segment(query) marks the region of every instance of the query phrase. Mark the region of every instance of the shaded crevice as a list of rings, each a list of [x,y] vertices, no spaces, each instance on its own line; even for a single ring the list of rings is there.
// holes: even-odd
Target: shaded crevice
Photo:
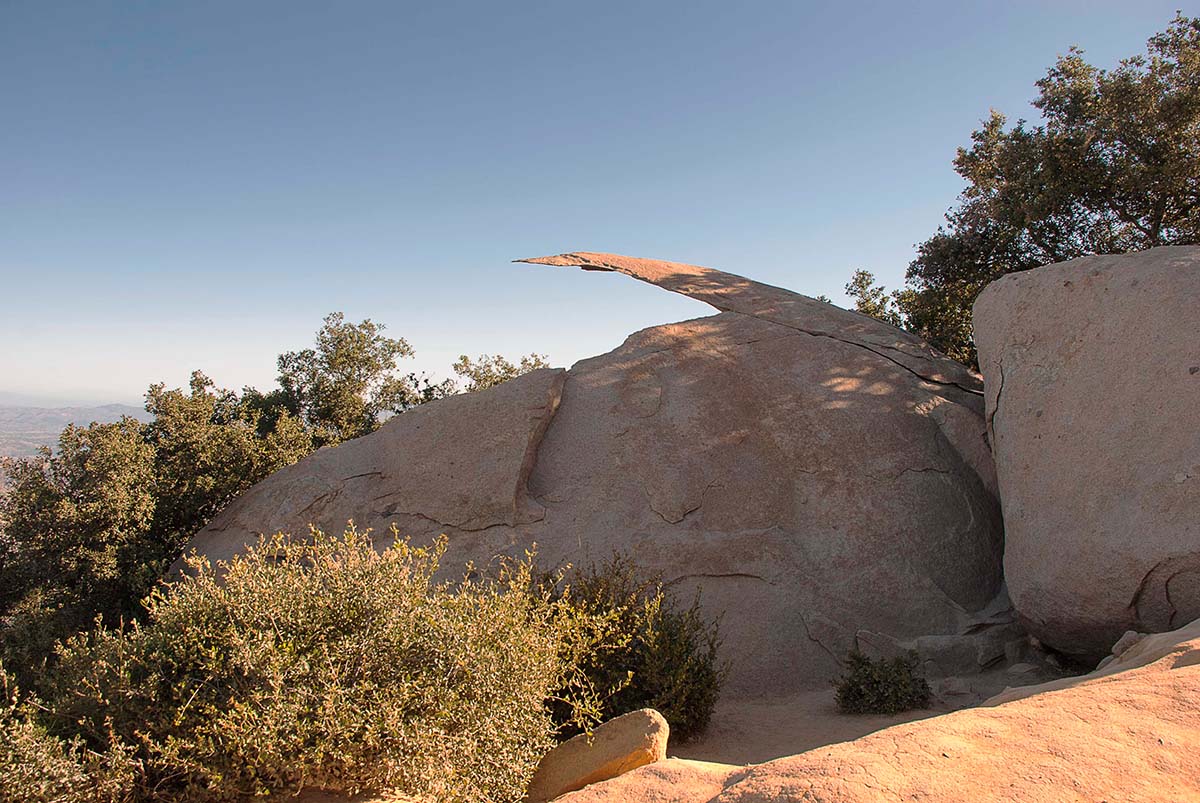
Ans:
[[[698,510],[702,507],[703,501],[697,502],[694,506],[682,511],[678,518],[670,518],[655,507],[652,497],[647,493],[648,508],[666,523],[671,524],[677,524],[681,523],[691,514]]]
[[[991,411],[988,415],[987,420],[987,432],[990,443],[990,449],[994,454],[996,446],[996,439],[994,429],[994,420],[1000,408],[1001,395],[1004,389],[1005,377],[1002,358],[997,357],[997,371],[999,379],[996,396]]]
[[[560,407],[565,387],[567,372],[563,369],[558,369],[549,391],[541,416],[529,437],[515,484],[511,519],[508,524],[514,526],[518,524],[542,520],[545,509],[529,492],[528,481],[536,467],[542,442]],[[536,512],[527,510],[531,502],[539,508]]]
[[[760,337],[739,341],[732,343],[711,346],[714,350],[724,353],[746,346],[765,342],[772,342],[785,339],[798,337],[809,333],[796,331],[788,327],[781,327],[789,329],[788,333],[779,335],[772,337]],[[773,321],[757,318],[757,319],[774,325],[778,325]],[[745,316],[748,317],[757,317],[755,316]]]
[[[634,417],[640,420],[652,418],[658,415],[662,408],[663,404],[663,398],[665,394],[665,390],[661,382],[659,382],[657,395],[654,408],[651,412],[635,416]],[[624,430],[621,434],[628,431]]]
[[[505,522],[495,522],[480,526],[470,526],[465,523],[458,523],[444,522],[422,513],[389,508],[381,511],[373,511],[372,515],[378,518],[388,518],[396,516],[401,516],[421,519],[429,522],[440,528],[450,528],[462,532],[477,533],[497,527],[505,527],[512,526]]]
[[[300,517],[305,517],[306,522],[310,525],[315,524],[314,519],[322,515],[326,507],[339,497],[343,489],[340,482],[336,487],[318,496],[311,501],[297,514]]]
[[[1198,573],[1196,569],[1192,567],[1184,567],[1170,574],[1163,582],[1163,591],[1168,611],[1168,629],[1175,629],[1182,625],[1176,621],[1180,614],[1180,604],[1187,604],[1187,602],[1178,603],[1173,598],[1171,587],[1173,581],[1181,575]]]
[[[807,621],[803,614],[798,613],[797,616],[803,626],[807,639],[819,647],[826,653],[840,666],[843,662],[833,651],[817,638],[813,636]]]
[[[672,519],[668,517],[655,507],[653,499],[648,490],[643,489],[647,497],[647,503],[649,508],[665,522],[669,524],[678,524],[683,522],[688,516],[702,508],[705,497],[710,490],[715,487],[723,487],[721,483],[717,482],[709,482],[699,494],[699,501],[693,506],[683,510],[677,519]]]
[[[751,579],[759,581],[774,587],[776,583],[761,576],[753,573],[735,572],[720,573],[714,572],[712,573],[691,573],[677,577],[665,584],[667,587],[672,586],[689,579],[701,578],[710,579],[722,579],[726,578],[741,579]]]
[[[759,314],[741,312],[733,309],[724,309],[717,304],[712,305],[719,310],[758,319],[811,336],[824,338],[863,349],[901,368],[924,382],[944,387],[953,387],[963,392],[982,397],[984,391],[964,386],[958,382],[935,379],[926,375],[895,358],[881,352],[865,342],[838,337],[829,333],[812,331],[799,326]],[[889,346],[879,345],[878,348],[886,348],[907,355],[905,351]]]
[[[370,477],[382,477],[385,475],[380,471],[370,471],[349,476],[341,479],[342,484],[343,483],[356,479]]]
[[[899,472],[893,475],[882,475],[867,473],[866,476],[878,481],[894,481],[899,479],[909,473],[934,473],[942,475],[951,475],[955,473],[952,470],[933,467],[919,468],[910,468],[903,469]]]

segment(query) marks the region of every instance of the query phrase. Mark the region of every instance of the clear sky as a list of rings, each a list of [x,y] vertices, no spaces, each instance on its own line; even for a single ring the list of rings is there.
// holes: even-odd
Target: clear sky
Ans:
[[[837,301],[850,271],[865,266],[891,286],[900,282],[917,242],[932,234],[962,187],[950,160],[991,107],[1030,118],[1035,79],[1072,43],[1102,66],[1142,50],[1147,36],[1164,27],[1183,0],[1016,2],[477,2],[65,2],[0,0],[0,394],[50,401],[137,401],[153,380],[180,385],[199,367],[224,386],[271,385],[277,353],[306,345],[328,311],[381,321],[416,347],[412,368],[445,374],[457,354],[547,352],[556,366],[609,350],[638,328],[705,314],[709,308],[619,276],[510,264],[514,258],[580,250],[599,250],[706,264]]]

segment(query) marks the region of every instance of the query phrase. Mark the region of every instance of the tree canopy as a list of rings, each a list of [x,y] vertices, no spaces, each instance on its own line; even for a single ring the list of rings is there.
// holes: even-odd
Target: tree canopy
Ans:
[[[318,445],[333,444],[366,434],[376,427],[383,415],[402,411],[420,402],[420,393],[413,376],[398,373],[396,360],[413,356],[413,348],[402,338],[389,338],[382,334],[385,327],[366,318],[360,324],[346,323],[343,313],[335,312],[326,317],[313,347],[281,354],[278,359],[279,399],[287,411],[301,419],[312,431]]]
[[[473,360],[466,355],[461,355],[452,367],[457,375],[467,381],[465,392],[473,392],[485,389],[537,369],[549,367],[546,356],[534,353],[520,358],[519,363],[515,364],[501,356],[484,354]]]
[[[1087,63],[1081,50],[1072,47],[1036,84],[1039,93],[1033,103],[1044,119],[1036,125],[1021,119],[1012,124],[997,110],[971,136],[971,147],[959,148],[953,167],[968,183],[942,228],[918,246],[917,256],[907,269],[905,287],[889,295],[857,273],[848,289],[861,312],[902,324],[954,358],[975,365],[976,358],[971,329],[971,304],[985,285],[1005,274],[1088,255],[1128,252],[1163,245],[1200,243],[1200,19],[1177,15],[1164,31],[1150,37],[1145,53],[1126,58],[1110,71]]]

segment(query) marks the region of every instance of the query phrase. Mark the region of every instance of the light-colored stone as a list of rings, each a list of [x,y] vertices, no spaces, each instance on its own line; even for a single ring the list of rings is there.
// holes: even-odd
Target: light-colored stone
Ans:
[[[384,534],[392,523],[419,543],[447,533],[446,571],[456,573],[467,559],[483,565],[496,554],[521,554],[535,542],[543,566],[604,561],[616,551],[630,553],[647,572],[659,573],[683,601],[699,591],[707,615],[722,614],[723,656],[733,662],[726,695],[777,695],[828,685],[862,629],[905,644],[923,636],[969,635],[990,618],[1001,589],[1002,530],[983,418],[982,384],[978,378],[908,334],[873,319],[732,274],[678,263],[579,252],[536,262],[615,271],[712,303],[721,314],[638,331],[611,353],[578,362],[567,372],[545,370],[475,394],[438,401],[397,416],[375,434],[316,454],[249,490],[194,539],[194,547],[214,558],[227,558],[262,531],[306,532],[310,522],[335,531],[351,518]]]
[[[193,540],[193,545],[213,561],[226,560],[255,541],[259,533],[307,533],[310,524],[330,532],[341,532],[349,520],[375,529],[385,545],[389,523],[398,521],[408,531],[474,533],[497,527],[512,527],[542,519],[545,509],[528,495],[527,482],[543,435],[560,402],[565,372],[561,369],[539,369],[482,393],[458,395],[393,416],[375,433],[315,453],[261,481],[222,512]],[[477,555],[485,561],[492,553]]]
[[[1005,573],[1012,602],[1031,632],[1054,649],[1098,661],[1124,630],[1162,632],[1200,615],[1200,247],[1174,247],[1121,256],[1090,257],[1006,276],[986,287],[974,306],[974,329],[987,388],[987,405],[1006,529]]]
[[[722,764],[681,772],[668,797],[641,796],[643,789],[662,795],[660,784],[649,769],[634,771],[616,782],[595,785],[562,798],[561,803],[612,803],[658,799],[679,803],[889,803],[914,800],[936,803],[975,801],[1050,803],[1106,801],[1141,803],[1200,801],[1200,635],[1200,620],[1179,631],[1151,636],[1131,648],[1106,671],[1012,690],[988,701],[987,705],[892,727],[858,739],[736,771]]]
[[[971,694],[971,687],[960,677],[947,677],[934,683],[933,688],[935,695],[939,698],[962,696]]]
[[[1120,656],[1127,650],[1136,644],[1144,638],[1146,634],[1131,630],[1124,633],[1112,647],[1111,652],[1112,656]]]
[[[543,803],[591,784],[612,779],[637,768],[663,760],[666,756],[669,728],[665,719],[654,709],[642,709],[616,717],[598,726],[592,734],[580,734],[553,748],[542,760],[527,790],[526,803]]]
[[[700,803],[714,798],[730,785],[746,775],[746,768],[722,763],[670,758],[607,782],[560,798],[561,803],[583,803],[590,800],[619,801],[623,803]]]

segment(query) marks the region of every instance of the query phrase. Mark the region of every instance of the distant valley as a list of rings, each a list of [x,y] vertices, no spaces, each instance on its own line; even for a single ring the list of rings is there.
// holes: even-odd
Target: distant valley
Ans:
[[[141,407],[124,404],[54,408],[0,404],[0,457],[26,457],[35,455],[40,446],[55,444],[62,429],[71,424],[86,426],[93,421],[104,423],[118,421],[123,415],[146,421],[150,415]]]

